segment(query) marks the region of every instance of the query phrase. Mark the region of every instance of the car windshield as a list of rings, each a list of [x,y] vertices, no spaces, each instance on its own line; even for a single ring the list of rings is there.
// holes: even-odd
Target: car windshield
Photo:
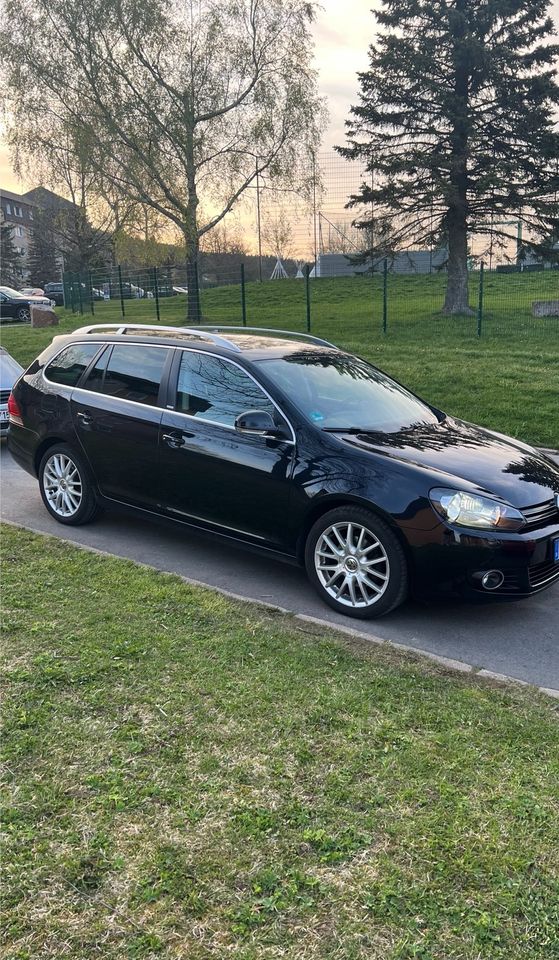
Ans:
[[[5,286],[0,286],[0,292],[4,293],[7,296],[11,298],[25,298],[22,293],[17,291],[12,288]]]
[[[397,383],[368,363],[348,355],[300,351],[279,359],[267,359],[260,361],[271,381],[278,386],[312,423],[326,430],[345,430],[391,433],[421,425],[437,423],[438,419],[430,408]]]

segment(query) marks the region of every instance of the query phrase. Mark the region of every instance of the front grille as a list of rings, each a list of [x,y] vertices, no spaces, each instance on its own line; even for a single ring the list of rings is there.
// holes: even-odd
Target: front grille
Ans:
[[[529,580],[531,588],[536,588],[559,580],[559,564],[547,560],[529,568]]]
[[[555,499],[551,499],[544,503],[529,507],[523,508],[521,510],[527,522],[526,526],[523,530],[531,530],[546,526],[554,522],[559,522],[559,508]]]
[[[512,595],[519,592],[521,589],[519,574],[517,571],[503,571],[504,576],[504,580],[502,584],[494,593],[502,595]]]
[[[9,396],[11,391],[7,390],[8,391],[2,390],[4,391],[0,391],[0,404],[3,405],[8,403]]]

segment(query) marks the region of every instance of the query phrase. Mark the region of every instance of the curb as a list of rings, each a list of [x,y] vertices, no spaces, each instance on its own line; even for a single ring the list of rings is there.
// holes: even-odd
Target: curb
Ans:
[[[362,641],[396,650],[435,662],[446,669],[509,685],[531,687],[546,696],[559,700],[559,689],[549,688],[533,685],[526,681],[503,674],[480,668],[472,664],[449,658],[394,641],[384,639],[348,626],[335,624],[321,618],[295,612],[270,602],[241,595],[221,587],[210,585],[201,581],[170,571],[165,571],[146,562],[133,560],[92,546],[86,545],[8,520],[2,519],[2,523],[18,529],[23,529],[42,536],[53,536],[61,542],[75,548],[107,558],[125,560],[141,568],[176,577],[186,584],[212,591],[235,601],[253,604],[279,613],[288,615],[299,621],[321,627]]]

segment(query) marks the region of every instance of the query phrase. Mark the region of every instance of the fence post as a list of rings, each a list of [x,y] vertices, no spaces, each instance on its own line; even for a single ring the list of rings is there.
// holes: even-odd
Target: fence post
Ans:
[[[124,318],[125,315],[124,300],[122,281],[122,275],[121,266],[119,263],[118,268],[119,294],[120,294],[121,310],[122,317]]]
[[[68,277],[67,281],[67,285],[72,313],[75,313],[74,296],[74,284],[71,273],[68,273],[67,276]]]
[[[153,268],[153,274],[154,294],[156,309],[157,322],[160,323],[160,306],[159,302],[158,281],[158,273],[157,268],[155,265]]]
[[[242,318],[242,324],[245,328],[247,324],[246,305],[246,299],[245,276],[245,270],[244,263],[241,263],[240,267],[241,289],[241,296]]]
[[[480,263],[479,288],[477,320],[477,336],[481,338],[482,332],[483,304],[484,286],[484,264],[482,260]]]
[[[83,305],[81,289],[81,275],[78,271],[77,275],[78,287],[78,295],[79,311],[80,315],[83,315]]]
[[[307,332],[311,333],[311,309],[310,286],[310,275],[311,269],[308,263],[305,268],[305,275],[306,297],[306,326]]]
[[[387,330],[387,320],[388,298],[387,296],[388,292],[388,262],[387,258],[384,258],[383,267],[383,333],[386,334]]]
[[[92,271],[89,269],[88,276],[89,293],[90,299],[90,311],[93,316],[95,312],[94,307],[94,302],[92,282]]]

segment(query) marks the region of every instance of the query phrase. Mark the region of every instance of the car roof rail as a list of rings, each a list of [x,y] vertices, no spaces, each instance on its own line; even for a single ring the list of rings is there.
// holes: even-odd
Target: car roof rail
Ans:
[[[307,333],[290,331],[280,329],[240,326],[208,324],[196,326],[191,328],[192,330],[211,331],[218,333],[223,333],[227,331],[237,333],[258,333],[256,334],[296,339],[300,339],[306,342],[335,349],[339,349],[335,344]]]
[[[240,352],[240,347],[224,337],[211,332],[212,328],[195,327],[167,326],[156,324],[140,324],[119,323],[115,324],[95,324],[83,327],[72,332],[76,334],[83,334],[107,332],[113,332],[117,335],[125,335],[127,331],[142,332],[142,331],[159,333],[163,331],[169,333],[169,338],[179,338],[184,335],[211,342],[215,345]]]

